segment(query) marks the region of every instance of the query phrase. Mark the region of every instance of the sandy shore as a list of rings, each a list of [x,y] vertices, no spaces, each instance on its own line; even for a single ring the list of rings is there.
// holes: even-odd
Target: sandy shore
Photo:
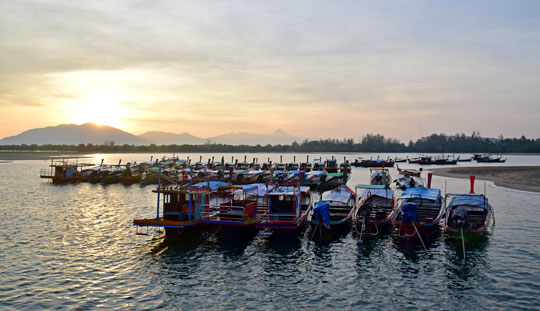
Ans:
[[[467,178],[472,175],[476,176],[476,179],[487,180],[494,182],[497,186],[527,191],[540,192],[540,166],[504,166],[500,167],[465,167],[429,169],[434,174],[447,177],[460,178]]]

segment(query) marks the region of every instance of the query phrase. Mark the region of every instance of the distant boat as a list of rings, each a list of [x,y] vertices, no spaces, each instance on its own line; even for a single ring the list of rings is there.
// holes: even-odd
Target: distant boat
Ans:
[[[477,162],[478,163],[503,163],[507,160],[505,159],[507,158],[503,159],[502,156],[497,157],[493,157],[489,155],[482,155],[484,156],[479,155],[475,155],[475,158],[474,158]]]
[[[384,168],[371,168],[370,171],[371,171],[370,184],[373,185],[388,185],[392,182],[390,174],[388,169]]]

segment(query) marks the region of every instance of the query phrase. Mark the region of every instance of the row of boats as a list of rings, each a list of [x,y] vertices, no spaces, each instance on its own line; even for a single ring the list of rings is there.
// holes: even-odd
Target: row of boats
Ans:
[[[281,184],[301,182],[312,189],[321,190],[332,189],[349,180],[351,169],[349,162],[345,160],[340,165],[334,157],[324,161],[320,159],[309,163],[309,155],[306,162],[296,162],[296,157],[289,163],[270,161],[260,164],[255,157],[252,162],[247,162],[247,155],[241,163],[232,157],[231,162],[226,162],[223,156],[219,162],[213,158],[204,163],[201,156],[198,162],[192,163],[191,159],[182,160],[177,157],[157,159],[149,162],[121,164],[121,159],[118,164],[112,165],[103,164],[103,159],[100,165],[79,163],[77,158],[52,158],[50,168],[41,170],[39,177],[52,180],[54,184],[85,182],[107,184],[120,183],[125,185],[138,184],[142,185],[157,184],[163,185],[174,184],[186,185],[190,182],[194,184],[205,181],[221,181],[239,185],[257,183],[276,182]]]
[[[449,235],[461,239],[465,256],[465,241],[486,231],[493,216],[493,209],[484,195],[474,193],[474,180],[471,176],[471,189],[469,193],[441,195],[441,191],[430,187],[432,177],[429,173],[427,187],[419,180],[421,171],[411,170],[398,170],[401,177],[392,182],[403,181],[398,187],[405,190],[398,198],[390,186],[392,181],[386,169],[372,169],[370,184],[358,185],[352,189],[344,182],[336,188],[324,191],[320,196],[311,191],[310,187],[297,182],[289,183],[257,183],[246,185],[237,185],[220,181],[207,181],[194,184],[158,186],[153,192],[157,194],[156,218],[136,219],[132,223],[138,227],[138,233],[148,231],[148,227],[164,227],[167,235],[178,235],[186,232],[211,226],[217,226],[227,230],[264,230],[275,235],[288,234],[300,230],[307,225],[312,227],[312,238],[328,239],[336,232],[353,228],[363,237],[376,236],[395,227],[398,236],[408,239],[417,239],[424,245],[423,238],[442,224]]]
[[[443,155],[437,156],[425,155],[413,158],[405,157],[407,158],[393,158],[387,157],[387,159],[381,159],[380,157],[367,159],[357,159],[350,164],[356,167],[393,167],[397,163],[404,163],[424,165],[455,165],[459,162],[472,162],[473,160],[479,163],[503,163],[507,160],[501,156],[497,156],[477,154],[473,154],[473,157],[463,158],[459,155],[457,158]]]

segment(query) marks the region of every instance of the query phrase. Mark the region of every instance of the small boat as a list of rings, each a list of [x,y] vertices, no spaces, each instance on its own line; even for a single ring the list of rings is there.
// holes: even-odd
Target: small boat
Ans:
[[[422,169],[418,170],[410,169],[401,169],[397,166],[399,176],[394,182],[397,188],[404,190],[408,188],[420,187],[424,187],[424,179],[420,177],[421,175]]]
[[[465,245],[467,240],[471,240],[480,235],[486,232],[493,214],[492,207],[489,203],[485,195],[474,193],[474,182],[475,176],[470,176],[471,189],[469,194],[446,194],[446,201],[447,203],[443,225],[450,238],[461,239],[463,248],[464,258],[465,260]]]
[[[200,215],[204,205],[210,201],[210,195],[212,191],[217,189],[221,182],[210,182],[197,185],[192,185],[185,188],[178,185],[174,185],[163,187],[159,184],[156,190],[151,191],[157,194],[156,218],[144,218],[136,219],[132,222],[137,228],[137,234],[148,234],[148,227],[160,227],[164,228],[167,236],[176,236],[188,231],[195,230],[200,223]],[[146,227],[146,233],[140,229]]]
[[[275,184],[273,189],[266,193],[266,209],[263,214],[257,217],[256,228],[261,229],[267,229],[277,233],[283,233],[295,231],[303,227],[313,205],[311,192],[309,187],[305,186],[289,185],[283,185]],[[268,184],[270,187],[272,184]]]
[[[391,191],[387,185],[357,185],[355,190],[364,189],[363,193],[359,196],[359,201],[352,217],[353,223],[357,232],[359,232],[361,237],[365,234],[370,235],[377,235],[387,229],[397,210],[395,209],[396,199],[392,190]]]
[[[348,227],[356,204],[356,195],[350,188],[345,185],[344,185],[332,190],[323,192],[319,201],[315,203],[314,207],[308,218],[308,223],[312,226],[314,235],[319,228],[319,237],[326,237],[339,228]]]
[[[319,170],[314,170],[306,173],[304,185],[308,186],[313,190],[318,190],[321,185],[321,184],[325,182],[327,177],[327,173],[325,171]]]
[[[217,189],[212,192],[210,201],[203,206],[200,217],[200,223],[224,227],[234,227],[248,229],[255,229],[258,202],[256,197],[248,195],[249,188],[232,185],[219,185]],[[258,187],[254,186],[253,190],[257,194]]]
[[[497,157],[493,157],[489,155],[480,156],[476,154],[474,159],[478,162],[476,163],[503,163],[506,161],[506,157],[505,159],[502,159],[502,156]]]
[[[472,160],[472,158],[469,158],[461,159],[461,156],[458,156],[457,161],[460,162],[471,162]]]
[[[42,169],[40,172],[40,178],[46,179],[50,179],[53,184],[74,183],[79,181],[79,176],[82,170],[86,167],[92,166],[95,164],[90,164],[78,163],[78,158],[64,158],[52,157],[51,160],[50,169]]]
[[[358,167],[393,167],[395,163],[395,161],[389,158],[385,160],[377,158],[378,159],[372,160],[374,159],[361,159],[359,162],[357,158],[352,164],[353,166]]]
[[[398,230],[399,236],[409,238],[416,236],[422,241],[420,235],[429,233],[436,229],[444,213],[444,202],[439,189],[425,188],[407,188],[398,199],[397,210],[395,214],[395,225]]]
[[[371,185],[389,185],[391,182],[391,177],[388,169],[384,168],[374,168],[370,169],[371,173],[370,182]]]

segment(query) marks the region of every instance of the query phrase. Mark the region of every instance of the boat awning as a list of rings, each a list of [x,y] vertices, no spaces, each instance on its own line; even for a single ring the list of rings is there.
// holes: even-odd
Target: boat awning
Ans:
[[[296,190],[296,193],[301,192],[307,193],[310,189],[310,187],[306,186],[295,187],[289,186],[280,186],[282,187],[277,187],[275,188],[270,192],[267,194],[274,195],[294,195]]]
[[[345,204],[346,204],[350,201],[353,196],[353,194],[346,189],[344,188],[338,188],[340,189],[336,189],[328,191],[323,192],[322,197],[321,196],[322,201],[330,201],[339,202]]]
[[[393,191],[388,189],[365,189],[363,193],[362,192],[362,197],[365,197],[373,195],[389,199],[392,199],[393,197]]]
[[[266,184],[262,183],[253,183],[255,184],[241,185],[241,186],[244,192],[246,193],[250,193],[255,194],[258,196],[264,196],[267,192],[267,188]],[[271,192],[275,187],[274,185],[268,185],[268,192]]]
[[[218,181],[209,181],[205,182],[202,182],[192,185],[193,188],[204,188],[206,187],[211,189],[212,190],[216,190],[221,186],[227,186],[228,184],[229,183]]]
[[[440,191],[439,189],[427,188],[407,188],[400,197],[400,199],[415,198],[419,198],[431,200],[435,201],[440,199]]]
[[[369,189],[385,189],[389,188],[389,185],[379,185],[363,184],[359,184],[354,188]]]
[[[460,194],[453,198],[450,203],[450,206],[468,205],[482,208],[486,208],[487,199],[484,197],[480,195],[476,194]]]

